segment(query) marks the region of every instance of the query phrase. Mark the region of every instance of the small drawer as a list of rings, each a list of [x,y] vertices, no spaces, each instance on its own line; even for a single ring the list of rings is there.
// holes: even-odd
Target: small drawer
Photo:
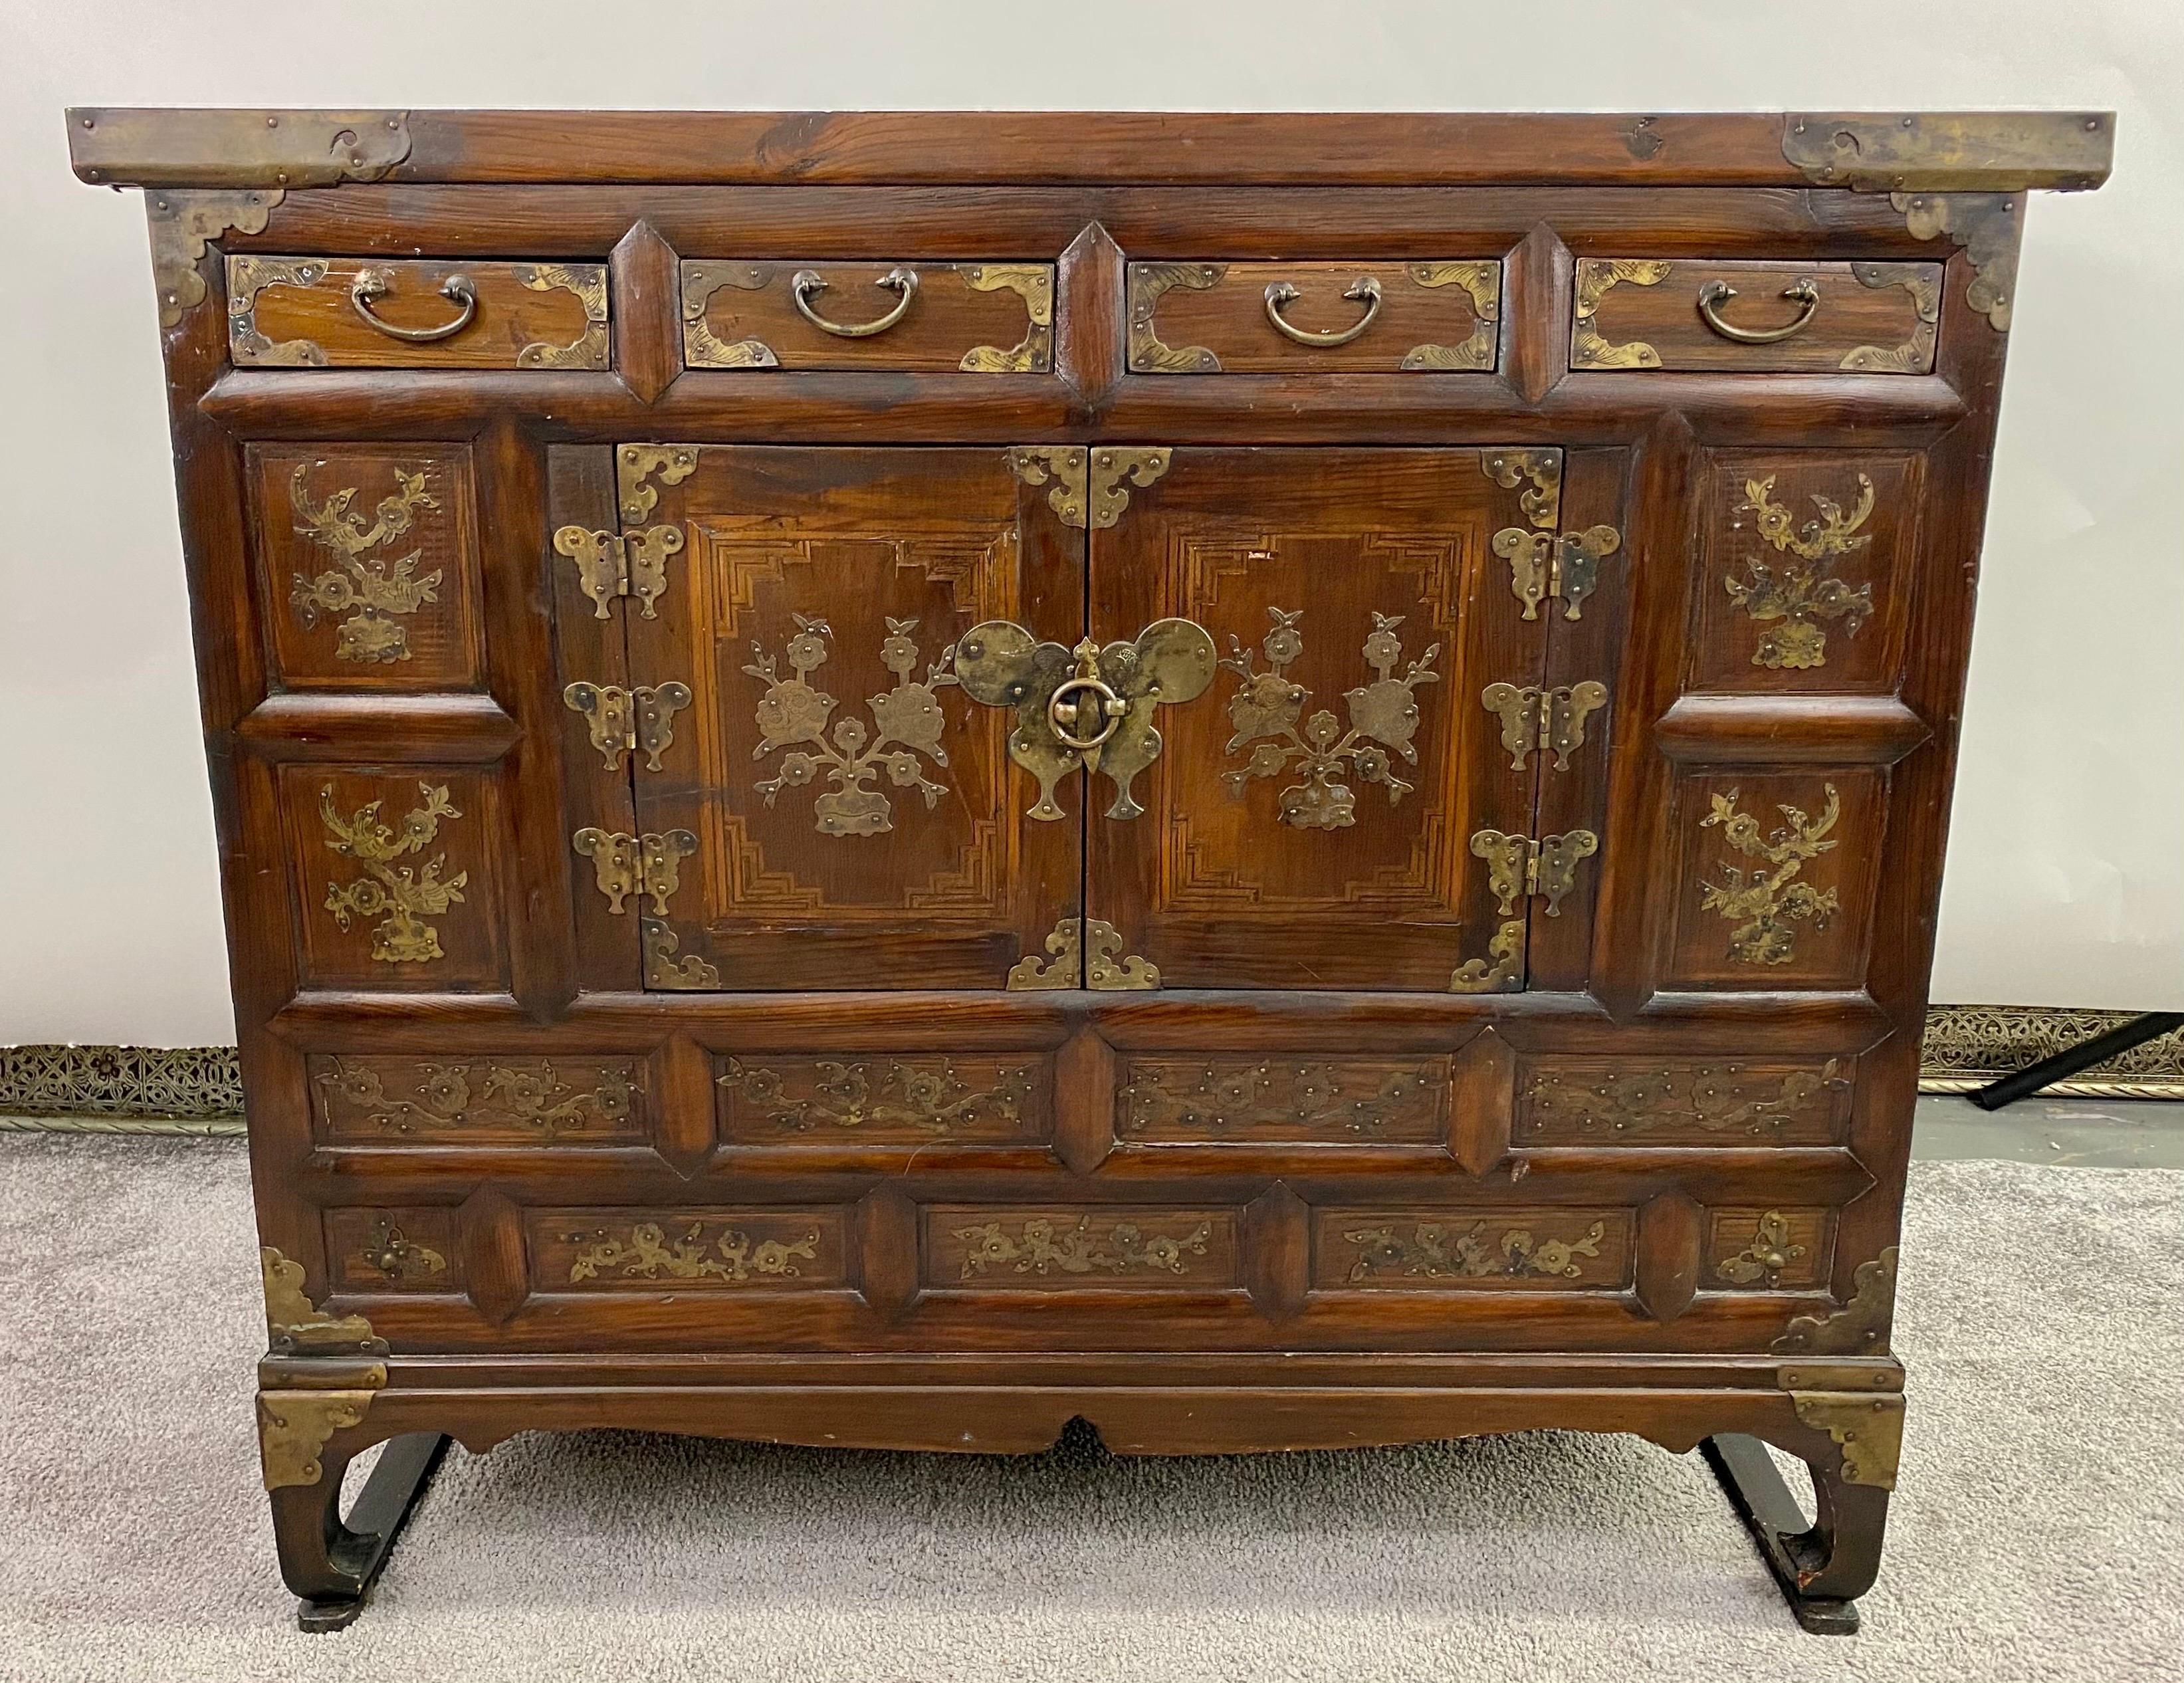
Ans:
[[[1570,366],[1579,371],[1682,371],[1756,373],[1828,371],[1910,374],[1930,372],[1934,364],[1943,270],[1940,265],[1923,263],[1704,261],[1586,258],[1577,265]]]
[[[1053,367],[1055,270],[1040,264],[928,264],[858,261],[705,259],[682,262],[681,281],[684,359],[689,368],[1045,373]]]
[[[238,367],[317,367],[604,370],[610,365],[606,270],[599,265],[277,257],[243,254],[226,258],[231,360]]]
[[[1496,366],[1500,309],[1501,265],[1490,259],[1403,263],[1137,263],[1128,266],[1128,369],[1133,373],[1371,372],[1485,372]]]

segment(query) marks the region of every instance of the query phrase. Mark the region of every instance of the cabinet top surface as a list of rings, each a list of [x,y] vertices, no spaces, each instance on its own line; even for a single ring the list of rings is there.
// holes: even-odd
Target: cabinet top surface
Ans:
[[[431,183],[1139,184],[1831,187],[1871,192],[2003,192],[2097,187],[2110,171],[2113,112],[1596,114],[878,112],[841,113],[223,109],[75,107],[67,113],[75,173],[96,185],[282,190],[355,181]]]

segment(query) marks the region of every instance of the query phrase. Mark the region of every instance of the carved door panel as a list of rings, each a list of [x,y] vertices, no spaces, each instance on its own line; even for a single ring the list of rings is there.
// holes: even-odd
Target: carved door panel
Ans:
[[[1007,753],[1009,715],[970,700],[954,671],[961,633],[983,621],[1019,621],[1073,639],[1083,627],[1083,541],[1000,449],[621,447],[620,507],[632,599],[617,608],[628,629],[629,722],[604,731],[627,741],[638,836],[630,910],[640,920],[648,987],[744,989],[1001,988],[1012,966],[1079,910],[1081,844],[1078,827],[1029,822]],[[577,836],[607,887],[631,838]],[[589,723],[622,704],[572,683],[565,698]],[[640,601],[650,567],[665,577],[654,599]]]
[[[1488,990],[1521,987],[1526,910],[1523,850],[1533,829],[1537,729],[1523,723],[1516,752],[1503,743],[1505,720],[1537,700],[1551,603],[1540,600],[1558,516],[1560,452],[1425,449],[1178,449],[1112,525],[1091,531],[1092,631],[1103,643],[1167,617],[1193,621],[1212,636],[1220,666],[1197,700],[1159,708],[1160,750],[1136,792],[1145,815],[1128,817],[1104,784],[1089,816],[1087,917],[1114,925],[1123,954],[1146,961],[1164,986]]]

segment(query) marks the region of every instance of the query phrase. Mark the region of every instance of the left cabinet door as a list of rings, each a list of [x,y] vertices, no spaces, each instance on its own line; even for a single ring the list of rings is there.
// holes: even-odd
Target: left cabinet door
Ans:
[[[607,695],[564,673],[571,729],[592,733],[599,775],[631,777],[636,835],[577,833],[582,871],[638,925],[647,988],[747,991],[1004,988],[1011,968],[1080,913],[1081,827],[1027,822],[1007,753],[1011,713],[971,701],[954,675],[958,639],[982,621],[1015,620],[1069,640],[1083,633],[1084,541],[1003,449],[621,446],[616,454],[626,594],[610,605],[627,636],[628,690]]]

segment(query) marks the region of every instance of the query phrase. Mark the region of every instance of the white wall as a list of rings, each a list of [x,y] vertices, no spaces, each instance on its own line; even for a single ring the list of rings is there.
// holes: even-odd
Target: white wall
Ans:
[[[1701,0],[1637,5],[1607,0],[1230,0],[1028,4],[1022,0],[718,0],[685,5],[536,0],[372,0],[345,6],[168,0],[0,1],[0,1044],[58,1039],[168,1045],[231,1039],[209,805],[200,754],[145,236],[138,200],[80,187],[67,170],[64,103],[860,108],[1877,109],[2052,104],[2120,109],[2116,178],[2098,195],[2036,198],[2022,270],[1935,991],[1942,1000],[2180,1007],[2184,996],[2184,323],[2183,11],[2169,0],[1830,0],[1824,8]]]

